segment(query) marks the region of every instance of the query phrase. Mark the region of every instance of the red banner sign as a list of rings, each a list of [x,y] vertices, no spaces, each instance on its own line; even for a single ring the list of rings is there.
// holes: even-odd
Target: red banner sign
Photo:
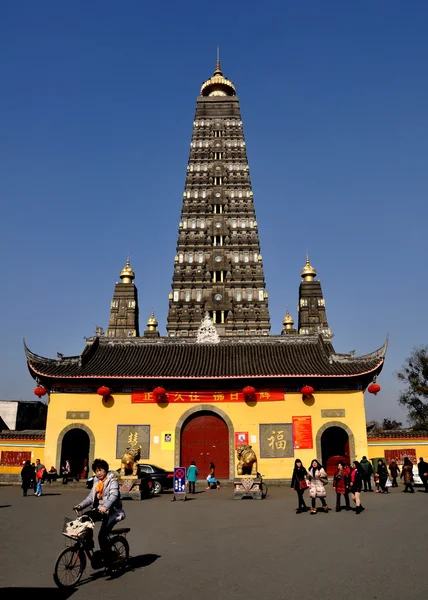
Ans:
[[[294,445],[294,449],[313,449],[313,444],[311,416],[301,416],[299,417],[292,417]]]
[[[403,449],[385,450],[384,455],[385,453],[385,458],[388,464],[393,460],[397,463],[401,465],[404,463],[404,458],[407,457],[411,460],[413,464],[417,464],[416,450],[407,448],[408,449]]]
[[[235,449],[242,445],[248,445],[248,432],[235,432]]]
[[[168,391],[166,395],[166,402],[173,403],[212,403],[235,402],[244,402],[245,398],[243,392],[219,391]],[[284,400],[284,393],[281,389],[257,390],[255,396],[255,401],[259,402],[272,401],[280,401]],[[132,403],[157,403],[157,400],[152,392],[142,391],[134,391],[132,394]]]

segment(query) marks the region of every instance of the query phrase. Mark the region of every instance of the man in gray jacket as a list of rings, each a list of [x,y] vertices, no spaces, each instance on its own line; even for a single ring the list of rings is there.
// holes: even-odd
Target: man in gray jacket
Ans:
[[[92,465],[92,469],[95,474],[92,488],[85,500],[73,508],[80,511],[90,507],[90,516],[95,521],[102,521],[101,528],[98,537],[100,548],[104,553],[108,548],[107,537],[117,522],[123,520],[125,516],[120,497],[119,483],[115,472],[109,470],[109,465],[105,460],[99,459],[95,459]]]

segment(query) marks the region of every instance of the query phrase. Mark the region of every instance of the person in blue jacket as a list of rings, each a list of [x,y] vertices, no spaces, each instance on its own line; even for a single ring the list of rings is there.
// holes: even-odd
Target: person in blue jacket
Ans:
[[[187,477],[189,488],[189,494],[196,494],[196,490],[195,490],[198,473],[198,469],[197,469],[195,461],[192,461],[190,466],[188,468],[187,473]]]

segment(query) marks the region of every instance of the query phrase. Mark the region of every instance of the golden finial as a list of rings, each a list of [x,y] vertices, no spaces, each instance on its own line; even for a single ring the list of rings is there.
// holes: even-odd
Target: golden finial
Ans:
[[[306,253],[306,263],[301,272],[301,277],[302,277],[304,281],[313,281],[315,276],[316,276],[316,271],[314,267],[310,264],[308,253]]]
[[[223,76],[220,63],[220,55],[219,46],[217,46],[217,54],[216,67],[212,77],[203,83],[200,92],[201,96],[236,96],[236,90],[234,84]]]
[[[130,257],[128,254],[125,267],[121,270],[120,275],[120,277],[122,281],[122,283],[127,284],[132,283],[133,279],[135,278],[135,274],[133,270],[130,265]]]
[[[294,325],[294,321],[289,312],[288,308],[287,307],[285,317],[283,321],[284,328],[287,330],[292,329],[293,325]]]
[[[149,331],[156,331],[156,329],[158,325],[158,323],[155,317],[154,313],[154,309],[152,309],[152,313],[147,322],[147,326]]]

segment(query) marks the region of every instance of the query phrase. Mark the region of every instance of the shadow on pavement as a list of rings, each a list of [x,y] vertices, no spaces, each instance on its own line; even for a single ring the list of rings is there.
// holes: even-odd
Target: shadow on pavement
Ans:
[[[7,508],[12,506],[9,504],[5,505],[0,505],[0,508]]]
[[[36,598],[38,597],[44,600],[65,600],[71,597],[71,596],[75,591],[75,589],[65,589],[65,590],[57,588],[29,587],[6,587],[4,588],[0,588],[0,591],[2,591],[2,597],[10,597],[8,596],[3,596],[3,592],[4,593],[14,594],[18,596],[23,593],[22,597],[30,595]]]
[[[106,577],[108,580],[113,579],[117,579],[123,576],[127,573],[135,570],[140,568],[147,567],[153,563],[162,556],[155,554],[144,554],[133,557],[130,557],[126,569],[122,572],[114,575],[106,576],[105,572],[103,569],[96,572],[92,574],[87,578],[83,579],[79,582],[78,587],[85,585],[94,581],[102,577]]]

